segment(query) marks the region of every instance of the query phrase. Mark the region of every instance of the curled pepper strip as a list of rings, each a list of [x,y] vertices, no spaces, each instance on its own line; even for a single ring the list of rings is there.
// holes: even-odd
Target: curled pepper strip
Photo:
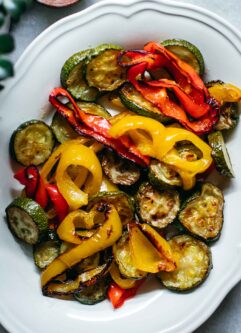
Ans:
[[[140,116],[128,116],[121,120],[112,127],[110,131],[111,135],[116,138],[120,136],[128,134],[133,135],[134,130],[143,130],[148,136],[147,140],[142,134],[140,142],[136,136],[135,143],[141,152],[143,147],[146,154],[147,153],[152,157],[171,165],[180,175],[182,179],[184,189],[187,190],[193,187],[195,183],[195,178],[196,174],[201,173],[208,169],[212,162],[211,152],[211,148],[197,136],[195,134],[184,129],[166,127],[158,122],[158,121]],[[177,142],[187,140],[193,143],[196,147],[200,149],[203,157],[195,161],[187,161],[181,158],[174,147]]]
[[[57,258],[42,272],[41,279],[41,284],[43,288],[53,279],[57,276],[61,274],[69,268],[73,266],[82,260],[90,256],[111,246],[121,237],[122,231],[122,224],[118,213],[113,205],[108,204],[105,208],[105,222],[98,228],[93,236],[83,241],[78,245],[66,252],[61,255]]]
[[[54,106],[61,115],[68,120],[69,124],[73,127],[75,131],[81,135],[89,136],[94,138],[99,142],[104,144],[114,149],[118,153],[124,157],[129,159],[138,164],[142,166],[147,166],[149,163],[149,159],[141,154],[136,148],[133,144],[130,139],[124,137],[119,140],[115,140],[109,136],[108,132],[112,124],[106,119],[102,117],[94,115],[88,114],[81,110],[70,94],[66,90],[62,88],[54,88],[50,94],[49,99],[50,103]],[[73,109],[71,109],[57,99],[61,96],[66,97],[72,103]]]

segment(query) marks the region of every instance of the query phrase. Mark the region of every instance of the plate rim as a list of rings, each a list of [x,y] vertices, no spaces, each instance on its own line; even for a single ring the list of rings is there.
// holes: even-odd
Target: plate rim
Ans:
[[[8,80],[6,82],[5,88],[1,95],[0,99],[6,97],[11,90],[19,81],[26,71],[29,63],[28,59],[32,57],[31,63],[36,60],[37,54],[46,47],[46,42],[48,44],[59,36],[58,30],[73,20],[73,27],[80,25],[75,23],[80,18],[86,15],[83,25],[92,20],[93,18],[88,19],[89,15],[93,14],[95,18],[99,17],[101,13],[98,14],[98,10],[103,10],[109,7],[131,7],[133,6],[133,12],[128,16],[132,16],[139,11],[134,9],[134,7],[141,4],[145,5],[152,4],[159,6],[161,12],[161,6],[168,8],[170,7],[178,11],[179,9],[191,11],[201,15],[201,21],[206,23],[205,18],[211,20],[210,26],[214,27],[217,30],[234,45],[241,55],[241,35],[238,29],[219,15],[215,14],[208,10],[192,4],[170,0],[122,0],[121,4],[118,0],[102,0],[80,11],[63,18],[51,25],[37,36],[28,46],[20,57],[15,66],[16,73],[15,77]],[[210,304],[208,311],[203,311],[202,313],[195,322],[185,323],[185,328],[178,332],[191,332],[207,320],[213,313],[229,292],[241,279],[241,268],[234,273],[220,293],[216,295],[214,302]],[[17,327],[12,324],[10,320],[5,319],[4,315],[0,311],[0,321],[3,326],[12,333],[17,333]],[[19,323],[17,324],[24,329],[22,332],[30,332],[29,328]],[[233,39],[239,42],[237,46],[233,41]],[[171,331],[176,328],[173,327],[169,330]],[[34,49],[38,45],[37,51]],[[107,10],[104,14],[108,14]],[[191,17],[187,13],[186,16]],[[146,5],[146,11],[148,8]],[[117,11],[113,11],[117,14]]]

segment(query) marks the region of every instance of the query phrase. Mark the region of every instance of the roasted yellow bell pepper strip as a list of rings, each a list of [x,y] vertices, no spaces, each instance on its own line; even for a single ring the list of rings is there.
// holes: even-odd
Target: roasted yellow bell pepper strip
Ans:
[[[67,202],[71,210],[75,210],[88,203],[88,194],[92,195],[99,191],[101,185],[102,177],[102,171],[100,163],[94,152],[89,148],[83,145],[76,144],[72,144],[65,149],[62,153],[56,172],[56,182],[59,190]],[[72,165],[78,165],[83,167],[89,171],[92,177],[88,177],[84,185],[83,191],[76,185],[67,172],[68,167]]]
[[[49,282],[56,276],[62,273],[67,269],[73,266],[82,260],[90,256],[111,246],[121,237],[122,231],[122,224],[119,216],[114,206],[109,204],[110,205],[106,205],[106,220],[103,225],[98,228],[93,236],[88,239],[84,240],[78,245],[66,252],[61,255],[57,258],[42,272],[41,279],[41,283],[42,287],[46,285]]]
[[[195,176],[197,173],[201,173],[208,169],[212,162],[211,152],[211,148],[195,134],[182,128],[167,128],[159,122],[155,120],[140,116],[128,116],[113,125],[109,132],[114,138],[124,135],[129,134],[137,147],[142,154],[150,156],[171,165],[180,175],[182,179],[184,189],[189,190],[195,183]],[[174,147],[177,142],[187,140],[193,143],[202,153],[202,158],[195,161],[187,161],[179,156],[178,152]],[[144,133],[137,131],[139,130],[144,131]]]
[[[213,97],[222,104],[222,103],[229,102],[237,102],[241,100],[241,89],[231,84],[227,83],[221,84],[214,84],[212,87],[208,88],[208,90],[211,96]]]
[[[161,242],[157,238],[158,247],[157,244],[153,245],[140,229],[137,224],[133,223],[129,225],[129,238],[130,246],[133,262],[136,268],[146,272],[152,273],[156,273],[162,271],[172,271],[176,269],[176,265],[174,255],[172,258],[170,246],[163,238]],[[162,236],[158,235],[160,239],[160,237]]]
[[[115,283],[120,287],[124,289],[128,289],[132,288],[136,286],[136,281],[132,279],[130,279],[122,278],[120,274],[119,270],[115,263],[112,263],[110,270],[110,274]]]
[[[62,221],[57,230],[57,233],[60,239],[70,243],[76,244],[80,244],[81,240],[78,236],[75,231],[76,228],[88,229],[88,230],[93,228],[94,226],[94,218],[97,212],[93,211],[87,212],[81,210],[77,210],[68,214],[63,221]]]

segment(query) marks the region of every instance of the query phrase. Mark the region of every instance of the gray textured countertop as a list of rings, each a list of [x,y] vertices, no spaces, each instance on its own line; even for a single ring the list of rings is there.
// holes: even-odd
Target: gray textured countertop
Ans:
[[[12,60],[16,61],[22,53],[23,51],[38,34],[51,24],[63,17],[83,9],[98,1],[92,0],[83,0],[76,4],[68,8],[60,9],[51,9],[36,3],[31,8],[23,17],[21,21],[17,25],[13,27],[13,34],[16,39],[16,50],[11,55]],[[195,333],[241,333],[241,308],[240,304],[241,300],[241,283],[239,283],[227,296],[215,312]],[[230,22],[240,30],[241,30],[241,0],[184,0],[181,2],[191,3],[210,10],[215,13],[223,17]],[[4,328],[3,329],[0,324],[0,333],[7,333]]]

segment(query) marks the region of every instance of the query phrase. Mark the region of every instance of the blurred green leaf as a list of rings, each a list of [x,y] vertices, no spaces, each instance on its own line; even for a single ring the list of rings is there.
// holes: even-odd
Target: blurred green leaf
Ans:
[[[1,10],[0,13],[0,28],[1,28],[5,20],[5,17],[3,12]]]
[[[0,59],[0,80],[3,80],[14,75],[14,71],[12,63],[8,60],[4,59]]]
[[[24,11],[32,2],[32,0],[2,0],[2,5],[6,11],[11,17],[14,21],[20,20],[19,19],[21,15]]]
[[[11,52],[14,48],[14,42],[13,37],[9,34],[3,34],[1,35],[0,36],[0,53],[6,53]]]

